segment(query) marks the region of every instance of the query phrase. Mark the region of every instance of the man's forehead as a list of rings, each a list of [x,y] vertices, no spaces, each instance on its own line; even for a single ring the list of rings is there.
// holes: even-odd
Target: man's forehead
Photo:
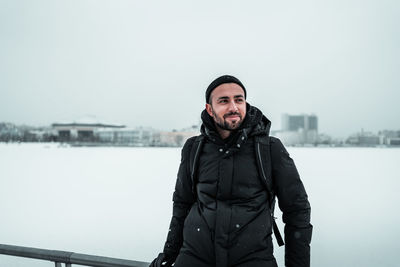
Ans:
[[[237,97],[241,96],[244,97],[244,92],[243,88],[239,85],[235,83],[225,83],[218,86],[213,90],[211,95],[213,95],[219,97]]]

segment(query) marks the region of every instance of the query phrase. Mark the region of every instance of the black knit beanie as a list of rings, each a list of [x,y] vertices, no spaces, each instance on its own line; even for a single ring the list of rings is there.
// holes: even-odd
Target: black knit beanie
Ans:
[[[227,75],[223,75],[214,80],[208,87],[206,91],[205,98],[206,96],[206,103],[210,104],[210,96],[213,90],[217,87],[222,84],[229,83],[235,83],[242,87],[244,92],[244,96],[246,100],[246,90],[244,86],[241,82],[240,80],[233,76]]]

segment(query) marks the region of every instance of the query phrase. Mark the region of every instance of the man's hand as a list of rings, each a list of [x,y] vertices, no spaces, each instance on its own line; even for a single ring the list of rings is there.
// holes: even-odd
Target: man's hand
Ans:
[[[157,258],[153,260],[149,267],[171,267],[174,262],[175,262],[175,258],[169,257],[165,254],[164,253],[160,253]]]

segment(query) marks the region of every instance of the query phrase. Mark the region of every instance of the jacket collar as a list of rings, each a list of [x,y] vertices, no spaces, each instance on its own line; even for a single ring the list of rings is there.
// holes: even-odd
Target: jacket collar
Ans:
[[[239,136],[243,141],[250,136],[263,135],[269,135],[270,128],[271,122],[268,118],[264,116],[260,110],[254,106],[252,106],[248,103],[246,103],[246,110],[247,110],[245,118],[240,126],[237,130],[232,131],[231,135],[227,139],[223,140],[220,136],[215,125],[213,118],[208,114],[206,110],[202,110],[201,117],[203,123],[200,130],[202,134],[212,141],[220,143],[235,142]]]

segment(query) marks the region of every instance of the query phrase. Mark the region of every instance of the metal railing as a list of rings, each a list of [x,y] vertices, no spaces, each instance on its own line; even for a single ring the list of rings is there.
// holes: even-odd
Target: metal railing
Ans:
[[[0,244],[0,254],[21,257],[51,261],[55,263],[55,267],[61,267],[63,262],[66,267],[71,267],[72,264],[97,267],[148,267],[149,263],[145,262],[135,261],[130,260],[98,256],[77,253],[64,251],[52,250],[18,246]]]

